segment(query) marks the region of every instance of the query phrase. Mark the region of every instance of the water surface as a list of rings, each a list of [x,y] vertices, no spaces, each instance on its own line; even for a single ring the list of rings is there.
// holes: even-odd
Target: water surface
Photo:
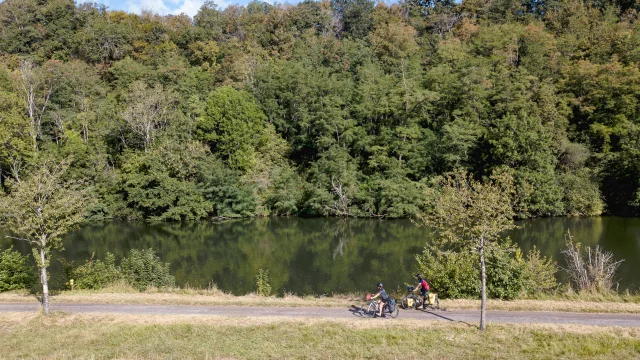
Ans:
[[[205,287],[214,282],[222,290],[240,294],[255,291],[255,277],[260,268],[269,270],[272,288],[281,294],[287,292],[298,294],[324,294],[373,291],[377,282],[382,281],[388,289],[395,289],[413,281],[411,275],[416,269],[414,254],[420,252],[429,238],[429,230],[417,227],[408,220],[267,218],[218,223],[203,222],[191,224],[159,223],[155,224],[114,222],[88,225],[64,237],[65,250],[60,255],[79,264],[93,254],[102,259],[108,251],[119,259],[131,249],[153,248],[162,259],[169,263],[178,284]],[[519,222],[520,228],[508,233],[527,253],[535,245],[542,253],[562,262],[560,252],[564,246],[565,233],[568,228],[576,239],[586,245],[599,245],[625,260],[618,273],[621,289],[640,290],[640,219],[632,218],[602,217],[598,218],[560,218],[538,219]],[[62,280],[60,263],[54,259],[52,263],[52,283],[59,284]],[[30,253],[27,245],[6,239],[1,242],[3,247],[12,244],[24,253]]]

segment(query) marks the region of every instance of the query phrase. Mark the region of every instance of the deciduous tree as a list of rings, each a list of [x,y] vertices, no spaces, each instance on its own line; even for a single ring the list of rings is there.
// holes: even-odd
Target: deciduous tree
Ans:
[[[45,315],[49,315],[49,290],[47,269],[49,265],[51,252],[62,248],[61,236],[67,233],[79,225],[84,218],[86,210],[94,200],[90,195],[90,190],[84,183],[64,180],[65,173],[69,167],[69,161],[59,163],[51,161],[43,161],[35,170],[31,176],[18,181],[10,181],[9,186],[9,195],[0,198],[0,213],[6,225],[13,234],[12,238],[28,242],[32,246],[33,255],[40,270],[40,279],[42,287],[42,295],[41,302]]]
[[[422,224],[432,227],[437,232],[437,236],[442,246],[448,246],[458,251],[472,251],[478,254],[481,277],[481,309],[480,330],[486,329],[487,275],[487,267],[486,256],[488,249],[497,250],[497,246],[503,240],[502,233],[506,230],[514,228],[513,192],[512,179],[507,176],[497,176],[482,182],[474,179],[463,171],[458,170],[454,173],[446,176],[440,181],[431,210],[418,216]]]

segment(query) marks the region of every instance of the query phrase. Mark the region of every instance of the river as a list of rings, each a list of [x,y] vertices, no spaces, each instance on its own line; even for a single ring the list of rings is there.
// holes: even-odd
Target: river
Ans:
[[[387,289],[395,289],[413,281],[411,274],[416,271],[415,253],[420,252],[429,238],[429,229],[416,227],[410,220],[387,220],[316,218],[262,218],[218,223],[205,222],[180,224],[176,223],[135,223],[113,222],[87,225],[64,237],[64,249],[59,255],[79,265],[93,253],[101,259],[110,251],[120,260],[131,249],[153,248],[164,262],[168,262],[178,284],[204,288],[212,283],[222,290],[238,295],[255,291],[255,277],[259,269],[268,269],[271,287],[280,294],[287,292],[297,294],[323,294],[374,291],[376,282],[382,281]],[[552,257],[563,264],[560,252],[564,246],[565,233],[568,228],[578,242],[593,246],[598,245],[613,253],[615,257],[625,259],[617,273],[620,289],[640,290],[640,218],[599,217],[595,218],[555,218],[537,219],[518,222],[519,228],[509,232],[509,236],[527,253],[535,245],[544,255]],[[60,261],[53,259],[52,264],[52,283],[58,288],[63,280]],[[30,251],[26,244],[2,238],[0,245],[4,248],[11,245],[27,255]]]

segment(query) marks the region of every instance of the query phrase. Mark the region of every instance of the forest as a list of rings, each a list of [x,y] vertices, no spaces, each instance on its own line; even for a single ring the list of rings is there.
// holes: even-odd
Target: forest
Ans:
[[[208,1],[193,18],[183,15],[130,14],[93,3],[75,4],[73,0],[6,0],[0,4],[0,182],[2,190],[30,174],[42,161],[70,159],[67,179],[81,182],[95,194],[88,219],[159,220],[184,221],[264,216],[322,216],[399,218],[412,217],[431,205],[430,191],[444,174],[462,169],[478,179],[508,173],[518,189],[516,208],[518,218],[557,216],[640,215],[640,3],[625,0],[611,1],[464,0],[458,3],[451,1],[404,0],[392,5],[365,0],[307,0],[295,5],[274,5],[259,1],[222,8]]]

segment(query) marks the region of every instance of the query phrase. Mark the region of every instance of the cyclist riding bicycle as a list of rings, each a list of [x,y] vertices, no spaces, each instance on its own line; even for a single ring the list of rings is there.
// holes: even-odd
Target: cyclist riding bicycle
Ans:
[[[430,290],[429,285],[426,281],[426,280],[423,279],[421,274],[416,274],[415,276],[417,277],[419,284],[415,287],[414,292],[420,289],[423,302],[422,303],[423,309],[426,309],[428,292]]]
[[[382,314],[384,306],[384,305],[388,303],[390,298],[384,289],[382,283],[378,283],[377,286],[378,291],[376,295],[374,295],[371,299],[373,300],[380,296],[381,303],[379,307],[378,316],[382,318]]]

